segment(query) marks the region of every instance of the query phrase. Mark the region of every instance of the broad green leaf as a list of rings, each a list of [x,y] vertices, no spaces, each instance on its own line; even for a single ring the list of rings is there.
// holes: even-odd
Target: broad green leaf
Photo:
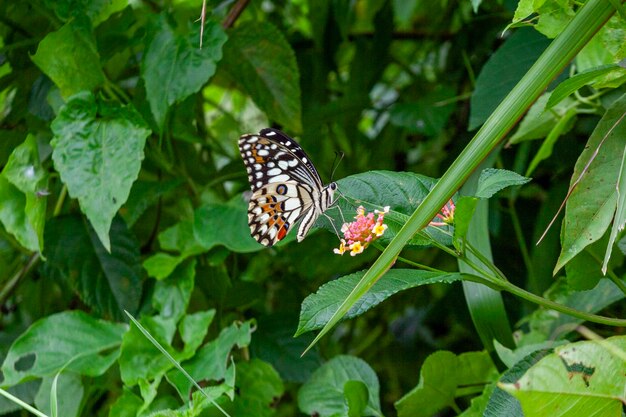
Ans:
[[[107,19],[113,14],[125,8],[128,4],[128,0],[45,0],[44,3],[49,8],[53,10],[60,19],[66,21],[71,18],[79,16],[83,14],[90,18],[94,26],[96,26]]]
[[[507,367],[512,368],[517,363],[521,361],[526,357],[538,351],[552,349],[563,344],[570,343],[566,340],[548,340],[543,342],[522,345],[514,349],[510,349],[504,346],[497,341],[494,341],[494,346],[499,358]]]
[[[282,380],[274,368],[269,364],[258,359],[253,359],[248,362],[242,362],[237,365],[236,372],[236,385],[238,394],[233,402],[232,415],[237,416],[241,416],[270,417],[276,415],[276,409],[275,405],[278,399],[281,398],[285,390]]]
[[[90,93],[80,93],[70,98],[51,125],[55,136],[51,143],[54,149],[52,156],[55,166],[63,181],[67,185],[70,196],[78,199],[82,210],[89,219],[105,248],[110,251],[109,229],[114,216],[127,199],[132,185],[138,175],[144,155],[143,150],[146,138],[150,133],[140,115],[130,106],[124,107],[97,99]]]
[[[523,377],[514,383],[502,383],[500,387],[517,398],[520,402],[526,417],[551,415],[557,417],[586,415],[621,416],[623,404],[626,400],[626,395],[624,391],[626,370],[626,336],[617,336],[598,341],[585,341],[557,347],[554,352],[542,359],[526,372]]]
[[[314,350],[302,356],[303,352],[313,338],[305,336],[293,337],[297,322],[295,318],[288,314],[274,314],[269,316],[259,318],[257,324],[258,328],[253,334],[250,350],[253,357],[257,357],[271,364],[279,373],[282,379],[288,382],[305,383],[314,371],[323,363],[318,350]]]
[[[479,202],[478,197],[462,196],[457,200],[454,213],[454,232],[453,239],[454,245],[457,250],[463,250],[463,242],[468,232],[474,213]]]
[[[131,326],[130,330],[124,334],[119,360],[118,359],[121,374],[121,378],[125,385],[134,386],[141,382],[150,381],[161,378],[166,372],[174,366],[142,333],[136,326]],[[172,318],[143,316],[139,322],[150,334],[156,340],[176,358],[176,353],[171,347],[171,343],[176,331],[176,321]]]
[[[503,416],[512,417],[525,417],[522,411],[521,405],[517,399],[500,388],[496,387],[493,391],[483,415],[485,417],[499,417]],[[534,352],[516,364],[504,373],[500,379],[500,383],[514,383],[520,379],[524,374],[530,368],[549,353],[549,351],[543,350]]]
[[[208,332],[208,329],[215,315],[216,311],[214,310],[207,310],[198,312],[184,316],[179,325],[179,332],[184,345],[183,353],[180,357],[185,359],[191,356],[200,346],[205,337]]]
[[[575,61],[577,70],[583,72],[607,65],[617,63],[624,68],[624,58],[626,58],[626,51],[623,40],[626,33],[624,29],[623,17],[616,14],[607,21],[604,25],[577,55]],[[596,89],[605,88],[615,88],[623,85],[626,80],[626,75],[623,71],[613,71],[606,74],[595,80],[591,85]]]
[[[250,236],[250,229],[247,223],[247,204],[241,197],[237,197],[227,203],[219,203],[209,204],[202,206],[195,211],[195,216],[193,228],[195,240],[201,245],[204,251],[207,251],[218,245],[222,245],[234,252],[244,253],[257,251],[264,248]]]
[[[44,377],[35,400],[35,404],[39,410],[50,415],[55,415],[51,413],[51,389],[56,389],[57,409],[57,415],[63,417],[74,417],[79,416],[80,408],[85,391],[80,376],[77,374],[69,372],[63,372],[57,376],[55,375]],[[56,379],[56,386],[53,385],[53,379]]]
[[[521,28],[508,38],[505,42],[491,57],[483,67],[476,81],[475,89],[471,97],[469,130],[473,130],[482,124],[528,70],[541,54],[550,42],[533,29]]]
[[[624,230],[626,223],[626,147],[625,147],[622,155],[622,159],[619,173],[617,189],[618,196],[617,203],[616,212],[611,231],[604,258],[602,269],[603,274],[606,274],[608,265],[610,260],[613,246],[619,232]]]
[[[22,246],[32,251],[39,251],[39,240],[36,232],[29,220],[26,214],[26,196],[2,175],[0,175],[0,220],[6,231],[13,235]]]
[[[122,393],[115,401],[111,406],[109,413],[110,416],[125,417],[136,417],[144,402],[140,397],[134,394],[131,390],[124,386]]]
[[[565,270],[567,282],[572,290],[588,290],[594,288],[604,276],[602,269],[602,259],[607,247],[607,243],[609,240],[609,234],[607,233],[599,240],[588,246],[568,262],[565,266]],[[611,261],[611,268],[619,268],[625,258],[621,253],[617,253]]]
[[[186,256],[175,256],[164,253],[157,253],[143,261],[143,266],[149,276],[161,281],[166,278],[185,260]]]
[[[31,325],[11,346],[2,366],[2,371],[4,376],[3,385],[10,386],[31,378],[40,378],[54,375],[62,369],[91,377],[102,375],[116,360],[119,354],[118,348],[122,341],[122,336],[127,329],[126,325],[111,323],[96,319],[80,311],[68,311],[44,317]]]
[[[267,21],[262,24],[252,21],[248,21],[241,24],[229,33],[229,39],[224,48],[224,58],[221,64],[223,69],[229,74],[267,115],[272,120],[284,126],[286,131],[293,133],[298,133],[302,131],[301,115],[301,98],[298,67],[293,50],[280,31]]]
[[[599,78],[613,71],[618,72],[626,73],[626,70],[620,67],[616,64],[611,64],[587,70],[576,75],[562,82],[554,89],[550,95],[546,105],[546,109],[550,109],[570,95],[584,86],[591,84]]]
[[[626,94],[613,103],[598,123],[585,148],[579,157],[570,184],[570,188],[583,176],[569,197],[566,206],[561,236],[562,250],[554,270],[555,273],[587,246],[603,236],[614,216],[617,199],[617,185],[624,148],[624,137],[626,137],[626,121],[623,116],[626,112]]]
[[[501,169],[487,168],[481,172],[476,191],[475,196],[479,198],[490,198],[495,194],[505,188],[509,187],[522,185],[528,183],[531,179],[520,175],[515,172]]]
[[[459,417],[483,417],[489,400],[492,394],[495,387],[495,383],[491,383],[486,386],[481,395],[476,397],[472,398],[471,402],[470,407],[466,409],[463,413],[459,414]]]
[[[124,319],[123,310],[136,311],[139,306],[141,295],[141,273],[140,256],[138,244],[121,219],[116,218],[112,225],[112,245],[110,251],[105,250],[92,228],[79,216],[60,216],[49,221],[46,228],[46,237],[47,243],[44,254],[48,261],[44,266],[47,275],[63,281],[89,306],[100,315],[121,320]]]
[[[30,380],[30,381],[7,387],[3,384],[2,388],[10,394],[20,399],[28,404],[34,404],[34,399],[39,390],[41,384],[41,380]],[[22,410],[21,406],[5,397],[0,394],[0,415],[4,415],[15,411]]]
[[[445,408],[453,405],[458,390],[467,387],[486,384],[496,379],[498,374],[487,352],[468,352],[457,356],[447,351],[439,351],[430,355],[425,361],[421,368],[419,384],[411,391],[394,404],[398,413],[398,417],[425,417],[433,415]]]
[[[418,286],[436,283],[449,283],[458,281],[463,277],[458,273],[442,273],[419,270],[405,269],[391,269],[376,282],[367,293],[357,301],[345,316],[345,318],[354,318],[380,303],[397,292]],[[329,282],[320,287],[317,292],[308,296],[302,303],[298,327],[295,336],[323,327],[337,310],[338,308],[350,294],[352,290],[362,277],[365,271],[361,271]]]
[[[199,91],[215,72],[217,63],[222,57],[222,47],[228,38],[219,23],[210,19],[204,22],[204,37],[201,49],[199,45],[199,37],[200,25],[196,24],[189,29],[187,35],[181,35],[177,34],[165,15],[160,15],[149,28],[147,44],[142,63],[141,72],[145,85],[147,98],[155,121],[158,127],[162,132],[168,109],[174,104]]]
[[[322,215],[315,224],[332,232],[341,228],[344,219],[350,219],[354,216],[355,210],[360,204],[369,212],[376,209],[381,210],[386,206],[390,206],[390,212],[384,219],[389,228],[381,239],[385,241],[391,240],[404,224],[408,218],[438,181],[426,176],[408,172],[395,172],[394,171],[370,171],[350,176],[337,181],[339,191],[348,199],[339,197],[333,207],[339,207],[327,210],[325,214],[333,219],[336,228],[333,229],[326,217]],[[441,227],[429,226],[424,229],[424,232],[444,245],[451,245],[451,227]],[[428,245],[431,241],[421,236],[414,236],[409,243],[413,245]]]
[[[223,329],[217,338],[208,343],[198,350],[195,356],[189,360],[182,363],[183,368],[197,381],[218,381],[222,379],[227,375],[227,371],[230,360],[231,350],[236,346],[240,348],[249,346],[252,331],[251,326],[251,321],[241,323],[235,323],[230,326]],[[192,387],[191,382],[178,370],[174,369],[166,374],[168,381],[176,388],[182,399],[187,399]]]
[[[187,308],[194,286],[196,261],[194,260],[180,266],[166,279],[159,281],[155,284],[154,292],[152,296],[152,306],[159,311],[160,316],[164,318],[172,318],[177,322],[183,317]]]
[[[348,381],[359,381],[365,384],[368,390],[367,406],[363,415],[368,416],[382,416],[379,397],[379,383],[376,374],[366,362],[353,356],[341,355],[332,359],[315,371],[307,383],[302,386],[298,392],[298,406],[300,411],[308,415],[316,415],[321,417],[342,416],[347,416],[349,407],[346,401],[344,389],[345,385]]]
[[[130,193],[126,202],[120,210],[120,213],[129,227],[133,226],[144,212],[151,206],[155,204],[165,195],[179,186],[182,182],[174,180],[162,182],[137,180],[133,184]]]
[[[368,403],[368,390],[366,385],[361,381],[349,380],[344,385],[344,395],[348,408],[348,417],[361,417],[364,413]]]
[[[575,108],[575,102],[572,98],[566,97],[557,105],[551,109],[546,109],[546,104],[551,97],[551,93],[545,93],[532,105],[527,113],[523,118],[515,132],[508,141],[509,145],[525,141],[545,138],[553,131],[555,127],[570,109]],[[560,130],[564,132],[573,126],[575,119],[569,118],[569,124],[564,125]]]
[[[40,162],[37,140],[33,135],[29,135],[23,143],[15,148],[2,171],[3,176],[23,193],[26,201],[24,209],[28,222],[37,235],[38,245],[38,249],[41,253],[43,249],[43,235],[45,223],[46,208],[47,202],[46,198],[48,178],[47,174]]]
[[[90,22],[86,17],[78,17],[69,22],[56,32],[49,33],[39,44],[37,51],[32,57],[33,62],[58,86],[63,96],[68,97],[85,90],[92,91],[106,80],[100,64],[100,57],[98,53]]]

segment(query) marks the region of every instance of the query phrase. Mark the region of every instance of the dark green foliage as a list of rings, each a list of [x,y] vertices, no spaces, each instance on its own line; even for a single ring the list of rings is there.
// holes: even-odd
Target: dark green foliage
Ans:
[[[515,11],[509,2],[476,0],[451,2],[371,0],[207,1],[205,21],[199,21],[203,1],[38,0],[0,4],[0,388],[49,416],[78,417],[315,416],[319,417],[400,416],[518,416],[544,401],[566,409],[617,410],[623,402],[623,371],[618,356],[625,342],[611,326],[624,325],[626,186],[624,23],[605,0],[588,0],[584,8],[572,2],[520,0]],[[236,144],[240,136],[267,127],[277,127],[296,139],[315,164],[324,183],[337,181],[337,200],[300,244],[293,232],[269,249],[251,239],[247,212],[250,184]],[[337,255],[344,223],[353,221],[360,205],[369,213],[389,207],[384,234],[358,256]],[[0,415],[22,416],[26,407],[0,395]],[[539,247],[535,245],[568,192],[575,185],[564,211]],[[553,77],[527,75],[545,57],[555,64]],[[569,29],[573,47],[551,52],[554,37]],[[463,180],[473,172],[475,188],[446,187],[449,174]],[[448,214],[433,218],[433,212],[452,196]],[[532,379],[537,375],[560,389],[552,393]],[[489,120],[509,122],[506,132],[496,132]],[[571,343],[581,334],[603,342]],[[582,10],[597,10],[580,23],[575,20]],[[428,211],[428,201],[441,197],[442,203]],[[410,228],[423,215],[422,230]],[[573,65],[562,60],[576,52]],[[511,100],[510,91],[527,86]],[[593,387],[595,400],[581,387]],[[337,151],[345,157],[334,165]]]

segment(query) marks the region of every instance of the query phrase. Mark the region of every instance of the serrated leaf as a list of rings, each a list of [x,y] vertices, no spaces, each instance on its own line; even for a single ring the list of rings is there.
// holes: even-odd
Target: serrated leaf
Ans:
[[[8,160],[2,172],[3,176],[23,193],[25,200],[25,204],[23,210],[28,223],[36,235],[38,244],[37,249],[30,248],[28,249],[43,251],[43,246],[44,242],[43,235],[44,230],[47,201],[45,195],[47,192],[48,177],[40,162],[37,141],[33,135],[29,135],[23,143],[15,148]],[[25,230],[26,233],[31,233]]]
[[[109,231],[114,215],[127,199],[132,185],[138,175],[144,155],[143,150],[146,138],[150,133],[140,115],[130,106],[122,106],[97,99],[90,93],[84,92],[70,98],[51,125],[55,136],[51,143],[54,149],[52,156],[56,169],[67,186],[70,196],[78,199],[82,210],[90,221],[105,248],[110,251]]]
[[[615,71],[624,73],[626,70],[620,67],[616,64],[611,64],[584,71],[562,82],[554,89],[550,95],[546,105],[546,109],[550,109],[567,97],[584,86],[592,83],[604,75]]]
[[[36,53],[32,57],[33,62],[58,86],[63,96],[67,97],[85,90],[90,91],[104,83],[105,77],[100,65],[100,58],[97,51],[95,39],[92,32],[91,24],[87,18],[83,16],[74,19],[55,32],[50,33],[40,42]]]
[[[513,395],[520,401],[525,416],[531,417],[548,415],[557,417],[564,416],[585,415],[620,416],[626,397],[624,390],[626,370],[626,336],[617,336],[599,341],[585,341],[557,347],[552,353],[542,359],[528,370],[521,379],[513,383],[500,384],[501,388]]]
[[[437,351],[429,356],[421,367],[419,383],[415,388],[395,403],[395,407],[398,412],[398,417],[427,417],[435,414],[445,408],[453,405],[457,390],[464,387],[486,384],[496,379],[498,374],[496,369],[487,352],[468,352],[457,356],[447,351]]]
[[[363,415],[372,416],[382,416],[379,397],[379,383],[376,374],[366,362],[353,356],[341,355],[332,359],[315,371],[308,382],[303,385],[298,392],[298,406],[300,411],[308,415],[316,415],[321,417],[344,416],[348,414],[348,405],[345,398],[344,387],[348,381],[359,381],[365,384],[368,390],[367,406]]]
[[[199,35],[200,25],[194,24],[189,31],[188,35],[177,35],[165,16],[161,14],[150,27],[146,49],[143,58],[141,70],[142,77],[145,83],[146,95],[154,118],[159,130],[163,130],[167,112],[169,107],[196,92],[212,77],[215,72],[217,63],[222,57],[222,47],[228,38],[219,23],[210,19],[204,22],[204,37],[201,49],[199,45]]]
[[[569,187],[577,182],[585,170],[587,171],[572,192],[567,201],[561,236],[562,249],[553,273],[555,273],[587,246],[603,236],[614,216],[617,202],[617,185],[624,148],[624,137],[626,137],[626,121],[623,116],[626,112],[626,95],[624,95],[609,108],[594,130],[585,148],[577,160]]]
[[[463,277],[458,273],[442,273],[419,270],[403,269],[392,269],[379,279],[364,296],[360,298],[343,318],[352,318],[361,314],[380,303],[392,295],[400,291],[418,286],[436,283],[451,283],[459,280]],[[329,282],[320,287],[317,292],[308,296],[302,304],[299,322],[295,337],[305,332],[321,328],[327,323],[338,308],[350,294],[352,290],[363,276],[366,271],[361,271]]]
[[[469,130],[473,130],[482,124],[496,108],[502,100],[529,69],[549,44],[549,40],[530,28],[521,28],[508,38],[500,48],[494,53],[483,67],[476,81],[475,89],[471,98],[470,111]]]
[[[323,227],[334,233],[341,228],[344,220],[354,216],[355,208],[361,205],[368,211],[381,210],[386,206],[390,206],[390,212],[385,218],[385,222],[389,227],[381,239],[385,241],[391,240],[404,224],[409,217],[434,186],[438,180],[426,176],[409,172],[371,171],[346,177],[337,181],[339,191],[347,198],[338,198],[334,206],[325,212],[328,217],[332,218],[335,228],[331,226],[326,216],[321,216],[315,224],[319,227]],[[451,227],[447,226],[443,227],[427,226],[423,231],[443,245],[451,245]],[[421,236],[415,236],[410,241],[410,245],[428,245],[432,241]]]
[[[301,97],[299,81],[299,71],[293,50],[280,31],[267,21],[262,24],[252,21],[244,22],[229,33],[229,39],[224,48],[223,67],[242,88],[267,115],[271,119],[280,124],[288,131],[298,133],[302,131],[301,116]]]
[[[230,354],[232,349],[236,346],[241,348],[249,345],[252,331],[251,326],[251,321],[240,323],[235,323],[228,327],[222,329],[218,337],[205,345],[199,349],[193,358],[181,364],[186,371],[197,381],[218,381],[224,378],[227,374]],[[176,388],[182,399],[187,399],[192,387],[191,382],[179,371],[175,369],[166,374],[168,382]]]
[[[56,374],[63,369],[83,375],[96,376],[103,374],[117,359],[122,337],[128,326],[98,320],[80,311],[68,311],[44,317],[31,325],[11,346],[2,366],[3,377],[3,385],[10,386],[31,378],[40,378]]]
[[[520,175],[515,172],[501,169],[487,168],[481,172],[478,182],[477,189],[475,195],[479,198],[490,198],[495,194],[505,188],[512,186],[518,186],[528,183],[532,179]]]
[[[44,266],[46,274],[63,281],[78,294],[82,301],[101,315],[117,319],[124,319],[123,310],[136,311],[141,297],[141,273],[140,256],[138,244],[123,222],[118,218],[112,223],[112,245],[110,253],[103,247],[94,232],[84,220],[77,216],[60,216],[49,221],[46,228],[47,245],[44,254],[48,260]]]

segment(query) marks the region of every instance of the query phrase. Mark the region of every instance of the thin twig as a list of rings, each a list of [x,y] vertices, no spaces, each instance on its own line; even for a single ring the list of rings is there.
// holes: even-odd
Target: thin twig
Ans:
[[[228,14],[224,20],[222,24],[224,29],[228,29],[232,27],[236,21],[248,4],[250,0],[238,0]]]

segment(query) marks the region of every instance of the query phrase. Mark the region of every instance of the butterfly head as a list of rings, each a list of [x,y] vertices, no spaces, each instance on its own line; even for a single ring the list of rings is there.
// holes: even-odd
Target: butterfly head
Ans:
[[[325,210],[333,204],[334,200],[334,194],[336,190],[337,192],[338,187],[336,183],[337,182],[332,182],[323,188],[323,199],[322,203],[324,204],[323,209],[324,210]]]

